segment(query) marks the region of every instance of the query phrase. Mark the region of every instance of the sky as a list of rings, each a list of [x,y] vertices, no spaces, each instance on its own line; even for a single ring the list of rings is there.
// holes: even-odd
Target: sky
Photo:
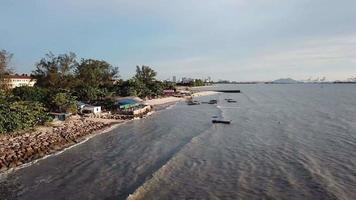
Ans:
[[[149,65],[157,71],[160,79],[167,79],[173,76],[203,78],[210,76],[215,80],[222,79],[241,81],[264,81],[290,77],[299,80],[304,80],[310,78],[325,77],[329,80],[342,80],[356,76],[356,0],[178,0],[60,0],[0,0],[0,17],[2,21],[0,28],[0,49],[4,49],[14,54],[12,62],[13,68],[19,73],[29,73],[35,68],[35,64],[49,52],[59,54],[74,52],[80,58],[93,58],[106,61],[119,68],[121,77],[128,78],[134,74],[136,65]]]

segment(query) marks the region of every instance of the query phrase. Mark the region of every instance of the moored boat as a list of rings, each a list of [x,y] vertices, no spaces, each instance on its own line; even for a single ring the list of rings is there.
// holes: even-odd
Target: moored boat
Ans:
[[[225,124],[229,124],[232,122],[229,120],[222,120],[214,119],[213,118],[212,123],[220,123]]]
[[[217,104],[217,100],[211,100],[210,99],[209,104]]]
[[[188,100],[187,105],[198,105],[201,104],[197,101],[189,101]]]

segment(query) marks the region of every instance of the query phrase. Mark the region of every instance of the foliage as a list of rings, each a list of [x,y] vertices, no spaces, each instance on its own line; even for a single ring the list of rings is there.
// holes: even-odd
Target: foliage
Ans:
[[[148,66],[144,66],[144,64],[141,68],[138,66],[136,66],[136,73],[134,78],[138,81],[142,83],[148,84],[153,82],[157,79],[155,78],[157,74],[153,69]]]
[[[18,101],[9,103],[0,104],[0,133],[3,133],[15,131],[29,128],[39,124],[43,124],[51,119],[42,104],[37,102],[21,101]]]
[[[108,86],[113,84],[113,80],[117,77],[118,73],[118,68],[114,67],[105,61],[96,60],[90,59],[82,59],[81,63],[78,66],[76,70],[76,78],[78,79],[83,83],[94,88],[97,88],[101,86]]]
[[[74,78],[73,71],[78,64],[76,60],[76,55],[71,52],[68,54],[64,54],[56,56],[51,52],[47,54],[46,53],[46,57],[41,59],[39,63],[37,63],[36,69],[32,74],[37,80],[36,85],[40,87],[51,89],[69,89],[74,83]]]
[[[73,89],[75,94],[77,95],[78,99],[87,102],[92,102],[104,99],[108,96],[110,96],[110,92],[113,88],[114,81],[118,76],[118,68],[114,67],[108,63],[104,61],[89,59],[82,59],[81,63],[80,63],[76,69],[75,77],[78,81],[76,87]]]
[[[133,80],[134,80],[135,84],[134,85],[135,89],[135,93],[140,97],[142,98],[149,97],[153,97],[161,95],[163,92],[162,82],[156,80],[156,76],[157,74],[153,69],[148,66],[142,66],[141,69],[138,65],[136,68],[136,73]]]
[[[113,108],[116,102],[109,98],[113,95],[126,96],[138,96],[142,98],[151,97],[156,97],[162,95],[164,89],[175,89],[175,84],[171,82],[162,82],[156,79],[157,73],[151,67],[147,66],[136,67],[136,73],[134,77],[125,81],[119,79],[118,68],[113,66],[107,62],[102,60],[88,59],[83,59],[78,62],[75,54],[70,52],[65,54],[55,55],[50,52],[36,64],[36,67],[31,76],[37,80],[36,87],[25,86],[16,88],[9,92],[4,90],[0,90],[0,133],[14,131],[31,127],[44,122],[48,119],[48,111],[70,112],[73,113],[77,112],[77,100],[89,103],[100,105],[107,109]],[[9,65],[12,55],[4,50],[0,52],[0,81],[4,81],[4,76],[10,73]],[[203,84],[202,81],[195,80],[193,85],[198,85]]]
[[[137,89],[136,81],[133,79],[128,79],[130,80],[123,81],[116,85],[116,94],[120,96],[138,96],[137,92],[136,88]]]
[[[77,111],[77,102],[75,97],[71,95],[67,92],[60,92],[53,96],[52,103],[59,109],[56,109],[60,112],[65,112],[76,113]]]
[[[205,84],[203,80],[199,79],[195,79],[193,82],[193,86],[195,87],[200,86],[204,86]]]
[[[161,83],[163,84],[162,85],[163,89],[168,90],[175,90],[176,88],[176,83],[175,82],[165,81]]]
[[[40,102],[46,105],[48,105],[47,100],[48,91],[47,90],[43,88],[26,86],[20,86],[22,87],[17,87],[12,90],[12,93],[14,97],[15,98],[22,101],[35,101]]]

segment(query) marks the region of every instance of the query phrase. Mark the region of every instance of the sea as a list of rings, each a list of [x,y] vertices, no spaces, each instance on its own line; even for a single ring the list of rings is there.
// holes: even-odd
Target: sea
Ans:
[[[218,100],[217,105],[205,104],[190,106],[182,102],[153,114],[145,119],[130,121],[109,132],[97,136],[58,155],[49,157],[32,165],[13,172],[0,178],[0,199],[50,200],[65,199],[73,200],[100,199],[114,200],[127,199],[132,200],[141,199],[145,200],[218,199],[287,199],[326,200],[330,199],[351,200],[356,199],[356,84],[253,84],[249,85],[219,85],[204,89],[240,89],[242,93],[221,93],[195,99],[201,101]],[[212,124],[212,116],[231,121],[231,124]],[[225,99],[235,99],[237,103],[228,103]]]

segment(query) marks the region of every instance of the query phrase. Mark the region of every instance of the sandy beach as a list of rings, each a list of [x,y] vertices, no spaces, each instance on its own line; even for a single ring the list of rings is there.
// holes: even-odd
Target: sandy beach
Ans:
[[[160,98],[148,100],[144,101],[144,103],[148,105],[155,106],[171,103],[173,103],[184,100],[184,98],[174,97],[163,97],[165,98]]]
[[[200,91],[202,92],[197,92],[193,94],[192,93],[192,97],[206,96],[218,94],[220,92],[210,91]]]

